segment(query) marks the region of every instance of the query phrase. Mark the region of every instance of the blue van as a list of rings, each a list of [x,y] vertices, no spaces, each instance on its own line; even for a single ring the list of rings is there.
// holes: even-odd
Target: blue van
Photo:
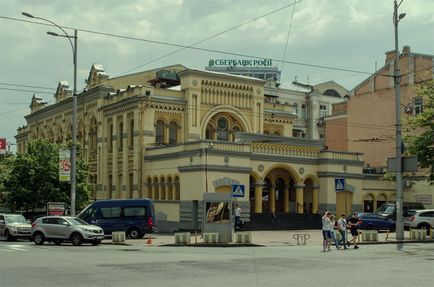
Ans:
[[[124,231],[126,235],[133,239],[142,238],[147,233],[149,233],[155,230],[154,205],[153,201],[149,199],[127,199],[125,200],[102,200],[94,202],[85,208],[78,216],[81,219],[90,224],[99,226],[104,230],[104,234],[111,236],[112,232],[117,231]]]

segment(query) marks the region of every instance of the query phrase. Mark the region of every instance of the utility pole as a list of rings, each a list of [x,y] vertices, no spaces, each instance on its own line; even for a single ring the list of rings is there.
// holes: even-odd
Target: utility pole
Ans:
[[[401,108],[400,103],[401,99],[400,94],[400,77],[399,60],[398,39],[398,24],[401,19],[405,17],[406,14],[404,13],[398,15],[398,8],[403,0],[401,0],[398,5],[396,0],[394,2],[394,11],[393,18],[395,37],[395,49],[394,72],[395,105],[396,119],[396,161],[397,163],[396,180],[396,240],[401,242],[404,238],[403,206],[402,172],[402,140],[401,117]],[[398,244],[399,251],[402,247],[402,244]]]

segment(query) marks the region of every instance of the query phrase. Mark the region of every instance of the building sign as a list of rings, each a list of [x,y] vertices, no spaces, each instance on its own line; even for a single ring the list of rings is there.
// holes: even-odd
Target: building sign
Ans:
[[[336,192],[340,191],[344,191],[345,189],[345,179],[343,178],[335,178],[335,190]]]
[[[0,138],[0,154],[5,154],[6,152],[6,139],[4,138]]]
[[[244,197],[245,193],[245,185],[240,185],[234,184],[230,187],[232,187],[232,197]]]
[[[220,66],[221,67],[225,66],[234,67],[240,66],[241,67],[271,67],[272,65],[272,60],[270,59],[242,59],[244,60],[236,59],[212,59],[210,60],[209,61],[209,67],[216,67]]]
[[[59,181],[64,182],[69,182],[70,180],[70,172],[71,168],[70,155],[70,150],[68,149],[60,149],[59,152]]]
[[[432,195],[416,195],[415,197],[415,201],[418,202],[422,203],[423,204],[431,205],[432,203]]]
[[[55,216],[65,215],[65,204],[61,202],[48,202],[47,205],[47,215],[57,215]]]

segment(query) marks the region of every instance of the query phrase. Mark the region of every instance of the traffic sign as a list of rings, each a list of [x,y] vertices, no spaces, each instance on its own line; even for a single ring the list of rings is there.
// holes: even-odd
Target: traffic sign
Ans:
[[[335,188],[336,192],[340,191],[344,191],[345,189],[345,179],[343,178],[335,178]]]
[[[232,187],[232,197],[244,197],[245,193],[245,185],[241,185],[233,184]]]

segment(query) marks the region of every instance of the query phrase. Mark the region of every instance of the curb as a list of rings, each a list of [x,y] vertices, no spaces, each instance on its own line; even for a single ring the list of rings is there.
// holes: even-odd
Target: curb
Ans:
[[[167,244],[157,245],[160,247],[220,247],[224,248],[237,247],[266,247],[266,245],[262,245],[250,243],[236,244],[238,243],[198,243],[196,244]]]

